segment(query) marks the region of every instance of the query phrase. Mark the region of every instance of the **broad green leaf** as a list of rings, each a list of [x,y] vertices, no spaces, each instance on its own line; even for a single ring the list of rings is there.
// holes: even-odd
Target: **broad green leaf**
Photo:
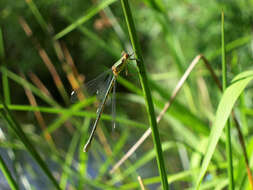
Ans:
[[[222,96],[220,103],[219,103],[214,122],[209,139],[208,148],[204,158],[197,182],[196,188],[194,189],[199,189],[201,183],[208,167],[210,161],[215,150],[217,144],[221,135],[226,122],[227,121],[229,116],[236,101],[247,85],[253,78],[253,71],[246,71],[236,76],[232,81],[231,85],[227,88]]]

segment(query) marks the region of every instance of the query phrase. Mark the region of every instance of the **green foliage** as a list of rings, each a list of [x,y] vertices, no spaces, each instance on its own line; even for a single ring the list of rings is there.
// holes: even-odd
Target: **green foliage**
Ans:
[[[253,150],[252,131],[252,100],[253,96],[251,87],[252,73],[252,19],[253,1],[205,1],[195,0],[189,1],[161,0],[121,1],[130,4],[131,10],[123,10],[120,1],[108,0],[85,1],[81,0],[36,0],[10,1],[4,0],[0,2],[0,65],[1,80],[0,131],[1,149],[0,164],[4,179],[11,189],[141,189],[136,177],[141,176],[146,189],[166,189],[167,180],[171,189],[220,189],[229,187],[233,190],[233,182],[236,189],[253,189],[247,169],[248,165],[250,170]],[[70,97],[71,91],[78,88],[104,70],[111,67],[121,56],[122,50],[133,54],[137,61],[130,61],[127,75],[123,74],[117,78],[117,102],[116,129],[110,129],[113,118],[110,114],[111,107],[105,109],[98,127],[95,139],[88,153],[82,151],[88,137],[91,125],[96,117],[96,107],[98,103],[95,97],[87,98],[86,94],[79,94],[80,101],[71,104]],[[159,115],[167,101],[171,98],[174,89],[193,59],[200,54],[204,56],[218,77],[226,80],[223,84],[225,91],[221,92],[215,81],[202,60],[191,73],[169,109],[163,116],[159,123],[155,123],[155,116]],[[147,138],[134,154],[112,174],[110,170],[151,125],[155,139]],[[225,135],[224,127],[232,112],[237,121],[231,119],[230,132]],[[227,138],[231,138],[231,156],[225,154]],[[228,160],[232,161],[230,168],[235,177],[230,179],[227,172]],[[124,18],[131,13],[135,28],[131,20],[127,23]],[[219,18],[224,10],[224,24]]]

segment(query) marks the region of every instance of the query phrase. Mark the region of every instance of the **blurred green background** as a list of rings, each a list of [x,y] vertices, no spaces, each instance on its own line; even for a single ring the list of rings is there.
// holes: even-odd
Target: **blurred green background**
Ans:
[[[33,144],[63,189],[141,189],[136,176],[141,176],[144,180],[147,189],[159,189],[160,185],[153,146],[152,137],[148,138],[132,156],[113,174],[108,173],[114,165],[142,135],[148,127],[148,119],[140,89],[139,80],[137,75],[135,61],[130,62],[127,75],[123,72],[117,83],[117,126],[115,130],[111,128],[111,105],[107,106],[94,141],[89,153],[83,153],[82,148],[89,134],[89,129],[95,116],[96,101],[92,98],[80,103],[71,101],[70,93],[112,66],[121,56],[122,51],[133,53],[120,1],[114,0],[92,0],[88,1],[74,0],[70,1],[64,0],[27,0],[11,1],[1,0],[0,5],[0,20],[1,38],[0,51],[2,84],[1,89],[5,102],[9,105],[14,116]],[[214,1],[186,0],[179,1],[173,0],[129,0],[143,55],[157,114],[158,115],[169,98],[178,81],[195,57],[200,54],[204,55],[220,79],[221,75],[221,11],[225,13],[225,38],[229,81],[237,74],[243,71],[252,69],[253,48],[252,43],[253,0]],[[171,189],[189,189],[195,184],[203,153],[221,94],[213,79],[201,60],[187,80],[169,111],[165,114],[159,125],[162,144],[165,148],[164,157],[167,173],[171,178]],[[27,152],[22,142],[8,127],[4,119],[0,119],[1,133],[1,156],[6,162],[20,189],[54,189],[51,183],[35,161]],[[211,189],[227,187],[224,141],[219,144],[202,188]],[[239,117],[246,143],[250,140],[252,120],[241,110],[252,107],[252,90],[249,88],[239,101],[237,113]],[[237,132],[232,128],[236,185],[245,190],[248,186],[246,170],[239,170],[243,165],[241,148],[238,142]],[[8,189],[8,183],[1,173],[0,180],[0,189]],[[63,35],[62,30],[72,28]]]

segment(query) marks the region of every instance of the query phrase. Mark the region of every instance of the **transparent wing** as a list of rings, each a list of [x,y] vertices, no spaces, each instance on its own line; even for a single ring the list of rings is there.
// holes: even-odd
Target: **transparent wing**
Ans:
[[[107,88],[104,93],[104,96],[100,103],[100,104],[97,110],[97,116],[93,126],[92,129],[90,136],[87,142],[84,147],[84,152],[87,152],[89,148],[93,138],[99,121],[105,104],[108,96],[116,80],[116,77],[114,76],[112,76],[108,83]]]
[[[98,99],[102,99],[105,92],[106,91],[109,84],[112,78],[113,74],[110,68],[109,70],[99,75],[99,76],[85,84],[83,88],[89,95],[94,95],[98,96]]]
[[[82,92],[83,93],[87,94],[90,96],[96,95],[98,97],[96,98],[100,100],[103,98],[110,81],[111,81],[113,74],[111,69],[108,70],[104,72],[94,79],[83,85],[78,89],[71,92],[71,102],[75,102],[78,101],[78,93]]]

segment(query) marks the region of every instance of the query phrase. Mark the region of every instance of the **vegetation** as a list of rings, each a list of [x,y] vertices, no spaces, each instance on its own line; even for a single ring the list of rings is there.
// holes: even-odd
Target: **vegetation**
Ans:
[[[143,189],[253,189],[252,170],[252,144],[251,129],[253,112],[251,82],[253,78],[252,64],[252,1],[194,1],[142,0],[136,1],[96,0],[90,1],[27,0],[23,1],[0,1],[0,65],[1,81],[0,112],[0,142],[1,189]],[[127,52],[136,60],[130,60],[126,70],[117,78],[116,115],[116,129],[112,128],[111,106],[107,106],[103,113],[92,144],[88,152],[83,152],[83,148],[90,133],[90,129],[96,116],[96,110],[99,100],[81,90],[84,84],[109,68],[120,58],[123,51]],[[71,102],[71,93],[75,89],[79,101]],[[93,89],[107,87],[103,84]],[[114,98],[108,98],[109,104]]]

